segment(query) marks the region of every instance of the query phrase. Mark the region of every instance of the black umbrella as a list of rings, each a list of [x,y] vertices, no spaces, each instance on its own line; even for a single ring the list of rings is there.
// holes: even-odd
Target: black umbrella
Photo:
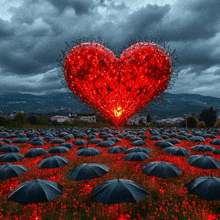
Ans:
[[[38,214],[38,203],[49,202],[63,194],[63,187],[55,182],[46,180],[36,179],[38,180],[28,181],[20,185],[14,189],[11,193],[8,198],[8,200],[16,202],[23,205],[34,203],[37,203],[37,216]]]
[[[52,168],[61,167],[70,163],[69,160],[66,159],[66,158],[59,156],[52,156],[50,157],[49,157],[41,161],[37,166],[39,169],[44,168]]]
[[[187,159],[188,163],[192,166],[198,167],[204,169],[219,169],[220,167],[220,162],[209,156],[205,155],[193,155],[191,156]]]
[[[110,147],[114,145],[115,143],[115,142],[107,140],[105,141],[101,141],[101,142],[97,144],[97,146],[104,147]]]
[[[11,142],[14,143],[24,143],[28,142],[29,139],[27,138],[19,138],[15,139]]]
[[[148,195],[148,193],[146,189],[139,184],[130,180],[126,179],[112,179],[101,184],[94,188],[92,191],[91,199],[97,202],[100,202],[106,205],[115,204],[120,203],[137,203],[144,197]],[[118,213],[120,213],[119,208],[119,204],[118,205]]]
[[[68,148],[64,146],[60,146],[56,147],[52,146],[48,151],[48,153],[65,153],[69,151],[69,148]]]
[[[109,141],[118,142],[122,142],[122,139],[114,137],[112,137],[108,139]]]
[[[24,156],[30,158],[37,157],[38,156],[45,155],[47,152],[48,151],[42,148],[32,148],[34,149],[30,149],[30,150],[26,152]]]
[[[22,165],[17,165],[9,163],[6,163],[8,164],[2,166],[0,169],[0,180],[5,180],[10,178],[17,177],[27,172],[27,167],[26,167]]]
[[[4,142],[8,144],[11,144],[13,142],[11,140],[7,139],[0,139],[0,142]]]
[[[181,143],[181,141],[177,139],[168,139],[165,141],[172,143],[172,144],[176,144]]]
[[[21,150],[19,146],[15,145],[4,145],[0,147],[0,152],[19,152]]]
[[[189,194],[193,194],[199,196],[204,199],[209,201],[210,200],[220,200],[220,178],[211,176],[204,176],[202,177],[201,177],[194,179],[185,185],[187,187],[188,191]]]
[[[98,149],[89,147],[85,147],[83,148],[79,150],[78,149],[77,155],[80,156],[86,157],[89,156],[94,156],[98,155],[101,151]]]
[[[66,177],[75,181],[79,181],[84,180],[98,178],[104,175],[108,172],[110,168],[105,165],[94,163],[87,163],[80,165],[72,170],[71,171]]]
[[[101,142],[103,140],[99,139],[90,139],[89,142],[95,144],[97,144]]]
[[[88,143],[84,140],[80,139],[79,139],[72,142],[74,143],[72,144],[77,145],[84,145]]]
[[[63,143],[58,146],[64,146],[70,149],[75,147],[74,146],[74,145],[70,143]]]
[[[215,148],[208,145],[197,145],[190,148],[197,151],[210,151],[214,152],[216,149]]]
[[[135,147],[131,148],[125,151],[126,155],[127,154],[134,152],[143,152],[147,154],[150,154],[153,150],[149,148],[145,147]]]
[[[128,154],[124,157],[125,160],[130,161],[142,161],[150,158],[151,157],[147,154],[143,152],[132,152]]]
[[[60,144],[64,143],[66,141],[64,139],[54,138],[53,138],[49,140],[49,143]]]
[[[112,154],[117,153],[119,153],[127,150],[128,149],[122,146],[115,146],[110,148],[109,148],[107,152]]]
[[[166,141],[158,141],[160,142],[156,142],[155,145],[156,146],[157,146],[164,148],[169,147],[173,147],[175,146],[171,143]]]
[[[215,139],[213,140],[212,140],[208,143],[215,145],[220,145],[220,139]]]
[[[138,146],[144,145],[146,142],[142,140],[137,140],[133,142],[132,141],[131,145]]]
[[[194,137],[189,137],[191,138],[187,139],[193,142],[205,142],[205,139],[203,137],[199,136],[192,136]]]
[[[141,167],[141,170],[146,174],[150,176],[154,176],[159,177],[164,179],[169,178],[175,177],[179,177],[179,176],[183,171],[177,166],[171,163],[167,162],[159,161],[161,162],[152,162],[148,163]]]
[[[24,156],[18,153],[7,153],[0,156],[0,162],[13,162],[24,159]]]
[[[153,136],[152,136],[148,139],[153,140],[161,140],[163,138],[161,136],[157,135]]]
[[[178,147],[174,146],[172,147],[168,147],[163,149],[164,152],[172,153],[173,155],[184,156],[190,156],[191,152],[182,147]]]

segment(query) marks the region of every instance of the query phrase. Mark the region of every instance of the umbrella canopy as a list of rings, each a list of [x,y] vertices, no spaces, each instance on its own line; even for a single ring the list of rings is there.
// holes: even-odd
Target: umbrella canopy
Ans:
[[[109,148],[107,152],[112,154],[117,153],[119,153],[127,150],[128,149],[122,146],[115,146],[110,148]]]
[[[101,151],[98,149],[89,147],[85,147],[81,149],[77,152],[78,157],[79,156],[84,156],[85,157],[90,156],[94,156],[98,155]]]
[[[203,137],[199,136],[194,136],[187,139],[193,142],[205,142],[205,139]]]
[[[152,136],[148,139],[153,140],[161,140],[163,138],[159,135],[154,135],[156,136]]]
[[[7,145],[4,145],[0,147],[0,152],[19,152],[21,150],[19,146],[15,145],[9,145],[11,144]]]
[[[164,152],[172,153],[173,155],[184,156],[190,156],[191,152],[182,147],[178,147],[174,146],[172,147],[168,147],[163,149]]]
[[[207,200],[220,200],[220,189],[219,191],[220,185],[220,178],[211,176],[204,176],[202,177],[201,177],[194,179],[185,185],[187,187],[188,191],[189,194],[193,194],[199,196],[204,199]]]
[[[125,160],[130,161],[142,161],[150,158],[151,157],[147,154],[143,152],[134,152],[127,154],[124,158]]]
[[[0,142],[4,142],[8,144],[11,144],[13,142],[11,140],[7,139],[0,139]]]
[[[61,167],[70,163],[69,160],[66,159],[66,158],[59,156],[52,156],[50,157],[49,157],[41,161],[37,166],[39,169],[44,168],[52,168]]]
[[[198,167],[204,169],[219,169],[220,167],[220,162],[209,156],[205,155],[193,155],[191,156],[187,159],[188,163],[192,166]]]
[[[74,145],[70,143],[63,143],[58,146],[64,146],[70,149],[74,147]]]
[[[30,158],[37,157],[38,156],[45,155],[47,152],[48,151],[42,148],[32,148],[34,149],[30,149],[30,150],[26,152],[24,156]]]
[[[17,165],[9,163],[6,163],[8,164],[2,166],[0,169],[0,180],[5,180],[10,178],[17,177],[27,172],[27,167],[26,167],[22,165]]]
[[[101,141],[101,142],[97,144],[97,146],[104,147],[110,147],[114,145],[115,143],[115,142],[107,140],[105,141]]]
[[[63,187],[60,185],[52,181],[37,179],[38,180],[28,181],[20,185],[14,189],[11,193],[8,198],[8,200],[16,202],[20,204],[25,205],[33,203],[36,203],[49,202],[63,194]]]
[[[93,138],[94,139],[90,139],[89,142],[95,144],[97,144],[101,142],[102,140],[101,139],[97,139]]]
[[[74,143],[72,144],[77,145],[84,145],[88,143],[84,140],[80,139],[79,139],[72,142]]]
[[[29,139],[27,138],[19,138],[15,139],[11,142],[14,143],[24,143],[28,142]]]
[[[72,170],[71,171],[66,177],[75,181],[79,181],[84,180],[98,178],[104,175],[108,172],[110,168],[105,165],[94,163],[86,163],[77,167]]]
[[[48,151],[48,153],[65,153],[69,151],[69,148],[68,148],[64,146],[60,146],[56,147],[52,146]]]
[[[114,137],[112,137],[108,139],[109,141],[118,142],[122,142],[122,139]]]
[[[97,202],[100,202],[106,205],[114,204],[119,203],[137,203],[144,197],[148,195],[148,193],[146,189],[139,184],[130,180],[124,179],[112,179],[101,184],[94,188],[92,191],[91,199]]]
[[[215,145],[220,145],[220,139],[215,139],[213,140],[212,140],[208,143]]]
[[[133,142],[132,141],[131,145],[138,146],[144,145],[146,142],[142,140],[137,140]]]
[[[66,140],[57,138],[53,138],[49,140],[49,143],[60,144],[66,142],[64,141]]]
[[[160,142],[156,142],[155,145],[156,146],[157,146],[164,148],[169,147],[173,147],[175,146],[171,143],[166,141],[158,141]]]
[[[197,151],[210,151],[214,152],[216,149],[215,148],[208,145],[197,145],[190,148]]]
[[[168,139],[165,141],[172,143],[172,144],[176,144],[181,143],[181,141],[177,139]]]
[[[148,163],[140,168],[146,174],[150,176],[154,176],[159,177],[164,179],[169,178],[175,177],[179,177],[179,176],[183,171],[177,166],[171,163],[167,162],[159,161],[161,162],[152,162]]]
[[[188,138],[186,136],[182,135],[178,135],[176,138],[180,140],[188,140]]]
[[[7,153],[0,156],[0,162],[13,162],[24,159],[24,156],[18,153]]]
[[[145,147],[135,147],[131,148],[125,151],[126,155],[127,154],[134,152],[143,152],[147,154],[150,154],[153,150],[149,148]]]

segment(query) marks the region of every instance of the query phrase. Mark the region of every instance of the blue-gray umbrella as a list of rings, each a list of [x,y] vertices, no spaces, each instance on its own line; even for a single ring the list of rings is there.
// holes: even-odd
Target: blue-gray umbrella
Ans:
[[[161,140],[163,138],[161,136],[157,135],[153,136],[152,136],[148,139],[153,140]]]
[[[199,196],[204,199],[209,201],[210,200],[220,200],[220,178],[212,176],[204,176],[194,179],[185,185],[187,187],[188,191],[189,194],[193,194]]]
[[[122,139],[114,137],[112,137],[108,139],[109,141],[118,142],[122,142]]]
[[[97,144],[101,142],[102,140],[101,139],[97,139],[93,138],[94,139],[89,139],[89,142],[93,144]]]
[[[175,177],[179,177],[179,176],[183,171],[177,166],[171,163],[167,162],[159,161],[161,162],[152,162],[148,163],[141,167],[141,170],[146,174],[150,176],[154,176],[159,177],[164,179],[169,178]]]
[[[199,136],[195,136],[188,138],[189,141],[196,142],[205,142],[205,139],[203,137]]]
[[[70,163],[69,160],[66,159],[66,158],[59,156],[52,156],[50,157],[49,157],[41,161],[37,166],[39,169],[44,168],[52,168],[61,167]]]
[[[115,146],[110,148],[109,148],[107,152],[112,154],[117,153],[119,153],[127,150],[128,149],[122,146]]]
[[[147,154],[143,152],[134,152],[127,154],[124,158],[125,160],[130,161],[142,161],[150,158],[151,157]]]
[[[208,143],[215,145],[220,145],[220,139],[215,139],[213,140],[212,140]]]
[[[146,142],[142,140],[137,140],[133,142],[130,144],[136,146],[141,146],[145,144]]]
[[[173,155],[184,156],[190,156],[191,152],[186,149],[182,147],[178,147],[174,146],[172,147],[168,147],[163,149],[164,152],[172,153]]]
[[[24,156],[18,153],[7,153],[0,156],[0,162],[13,162],[24,159]]]
[[[11,144],[12,142],[12,140],[6,139],[0,139],[1,142],[6,142],[4,143]]]
[[[55,182],[46,180],[36,179],[38,180],[28,181],[20,185],[14,189],[11,193],[8,198],[8,200],[16,202],[20,204],[25,205],[33,203],[37,203],[37,216],[38,214],[38,203],[40,203],[49,202],[63,194],[63,186],[60,185]]]
[[[14,143],[24,143],[28,142],[29,139],[27,138],[19,138],[15,139],[11,142]]]
[[[0,147],[0,152],[19,152],[21,150],[19,146],[15,145],[4,145]]]
[[[166,141],[158,141],[160,142],[156,142],[155,145],[156,146],[157,146],[164,148],[169,147],[173,147],[175,146],[171,143]]]
[[[97,144],[97,146],[104,147],[110,147],[114,145],[115,143],[115,142],[107,140],[105,141],[101,141],[101,142]]]
[[[69,148],[68,148],[64,146],[60,146],[56,147],[52,146],[48,151],[48,153],[65,153],[69,151]]]
[[[42,148],[32,148],[34,149],[30,149],[30,150],[26,152],[24,156],[30,158],[37,157],[38,156],[45,155],[47,152],[48,151]]]
[[[108,172],[110,168],[105,165],[94,163],[85,163],[83,164],[78,166],[72,170],[71,171],[66,177],[75,181],[79,181],[84,180],[98,178],[104,175]]]
[[[0,169],[0,180],[5,180],[10,178],[17,177],[27,172],[27,167],[26,167],[22,165],[17,165],[9,163],[6,163],[8,164],[2,166]]]
[[[78,149],[77,155],[80,156],[84,156],[85,157],[90,156],[94,156],[98,155],[101,151],[98,149],[89,147],[85,147],[83,148],[79,150]]]
[[[143,152],[147,154],[150,154],[153,150],[149,148],[145,147],[135,147],[131,148],[125,151],[126,155],[127,154],[134,152]]]
[[[197,145],[190,148],[197,151],[210,151],[214,152],[216,149],[215,148],[208,145]]]
[[[188,138],[186,136],[182,135],[178,135],[176,138],[180,140],[188,140]]]
[[[219,169],[220,167],[220,162],[209,156],[205,155],[193,155],[191,156],[187,159],[188,163],[192,166],[198,167],[204,169]]]
[[[177,139],[168,139],[165,141],[172,143],[172,144],[176,144],[181,143],[181,141]]]
[[[74,145],[70,143],[63,143],[58,146],[64,146],[70,149],[75,147],[74,146]]]
[[[74,143],[72,144],[77,145],[84,145],[88,143],[84,140],[80,139],[79,139],[72,142]]]
[[[64,143],[66,141],[64,139],[54,138],[52,139],[51,140],[50,138],[49,143],[60,144]]]

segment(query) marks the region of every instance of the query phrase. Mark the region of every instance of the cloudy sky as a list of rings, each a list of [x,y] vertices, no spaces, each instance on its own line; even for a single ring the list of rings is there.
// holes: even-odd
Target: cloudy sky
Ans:
[[[220,0],[214,0],[126,0],[9,0],[1,0],[0,9],[0,93],[18,92],[23,93],[30,93],[38,95],[48,94],[68,91],[67,86],[62,84],[61,78],[57,75],[62,71],[56,62],[60,55],[66,46],[65,41],[71,43],[74,38],[88,37],[92,35],[95,37],[100,37],[113,48],[113,52],[119,51],[133,39],[137,39],[144,38],[160,40],[163,42],[169,42],[171,49],[176,49],[176,54],[179,60],[177,66],[179,70],[178,77],[172,88],[169,92],[174,93],[191,93],[209,96],[220,97]]]

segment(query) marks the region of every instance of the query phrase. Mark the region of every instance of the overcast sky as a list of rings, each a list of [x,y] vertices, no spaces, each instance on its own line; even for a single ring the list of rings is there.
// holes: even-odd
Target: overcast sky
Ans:
[[[220,0],[126,0],[9,0],[1,0],[0,8],[0,93],[18,92],[23,93],[30,93],[40,95],[58,92],[68,92],[67,86],[61,84],[61,78],[57,76],[61,70],[56,61],[66,46],[65,41],[69,43],[75,38],[90,37],[88,36],[100,37],[113,48],[113,52],[119,51],[133,39],[147,38],[160,40],[164,42],[169,42],[171,49],[176,49],[176,54],[179,59],[177,66],[179,69],[178,78],[169,93],[191,93],[217,97],[220,97]]]

